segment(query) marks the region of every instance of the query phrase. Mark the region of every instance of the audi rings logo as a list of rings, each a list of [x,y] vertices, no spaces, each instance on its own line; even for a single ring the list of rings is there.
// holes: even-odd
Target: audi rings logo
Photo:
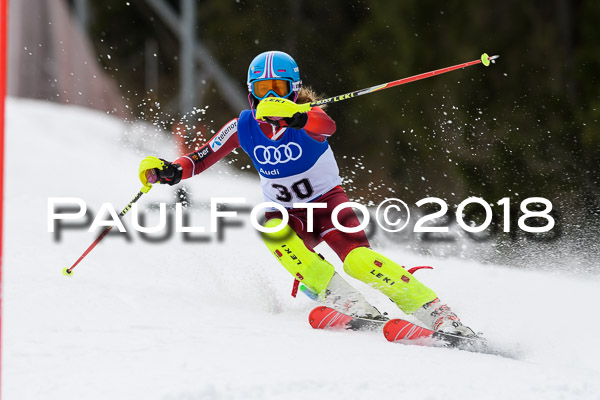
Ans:
[[[301,146],[293,142],[281,145],[276,147],[274,146],[265,146],[259,145],[254,148],[254,156],[258,163],[274,165],[297,160],[302,156],[302,150]]]

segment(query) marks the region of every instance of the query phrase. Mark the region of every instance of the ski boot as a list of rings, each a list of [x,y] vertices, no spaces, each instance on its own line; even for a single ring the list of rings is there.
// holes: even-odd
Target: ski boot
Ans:
[[[308,248],[300,237],[287,225],[277,232],[263,233],[263,240],[269,249],[286,270],[292,274],[298,281],[303,283],[321,301],[326,305],[342,313],[352,316],[358,316],[368,318],[377,318],[382,315],[376,308],[369,304],[365,298],[339,275],[332,264],[326,261],[324,257]],[[282,220],[275,218],[266,222],[265,227],[271,228],[280,224]]]
[[[364,296],[348,283],[336,272],[335,272],[330,280],[324,293],[321,299],[324,304],[346,315],[374,319],[386,319],[381,313],[364,298]]]
[[[432,330],[464,337],[475,337],[477,336],[472,329],[462,324],[459,318],[446,304],[442,304],[438,297],[432,301],[427,303],[413,313],[414,316],[425,325],[425,327]]]

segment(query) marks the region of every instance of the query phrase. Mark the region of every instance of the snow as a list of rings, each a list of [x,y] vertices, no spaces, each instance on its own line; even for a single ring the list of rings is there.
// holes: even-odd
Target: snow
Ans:
[[[433,288],[469,325],[516,358],[389,343],[378,333],[314,331],[306,320],[315,303],[300,294],[296,300],[289,295],[293,278],[271,257],[250,225],[247,212],[238,218],[242,226],[226,228],[222,242],[213,234],[204,234],[208,241],[188,243],[178,233],[156,243],[145,242],[137,232],[109,235],[75,269],[72,277],[64,277],[60,271],[73,263],[100,233],[65,229],[59,242],[47,231],[48,197],[79,197],[95,212],[108,201],[120,212],[140,188],[137,173],[139,162],[146,154],[172,158],[177,152],[166,136],[159,134],[150,126],[128,124],[94,111],[32,100],[8,99],[5,170],[5,258],[3,263],[2,358],[2,399],[353,399],[376,398],[437,399],[600,399],[600,347],[596,336],[600,323],[596,313],[600,279],[596,274],[579,275],[484,264],[462,259],[426,257],[390,247],[377,249],[406,266],[433,264],[436,269],[417,271],[417,277]],[[194,203],[192,225],[208,226],[208,204],[210,197],[246,197],[250,206],[262,201],[257,177],[235,171],[223,163],[186,183]],[[141,211],[151,203],[175,201],[173,188],[157,186],[139,200]],[[360,282],[352,281],[375,305],[395,316],[402,316],[386,298]],[[341,263],[328,248],[318,248],[344,276]],[[146,211],[151,222],[157,214]],[[129,213],[124,224],[131,227]]]

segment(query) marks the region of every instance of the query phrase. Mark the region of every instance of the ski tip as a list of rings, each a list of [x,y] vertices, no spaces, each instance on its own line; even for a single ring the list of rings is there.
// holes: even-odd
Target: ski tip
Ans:
[[[62,274],[66,276],[72,276],[72,270],[71,270],[67,267],[66,267],[62,270]]]

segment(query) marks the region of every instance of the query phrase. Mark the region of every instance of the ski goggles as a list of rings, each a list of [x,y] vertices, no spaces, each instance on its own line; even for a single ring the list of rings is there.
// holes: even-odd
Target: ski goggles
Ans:
[[[263,80],[256,81],[252,83],[252,93],[257,99],[262,100],[270,94],[272,94],[278,97],[287,97],[291,92],[292,87],[292,83],[290,80],[278,79],[269,79]]]

